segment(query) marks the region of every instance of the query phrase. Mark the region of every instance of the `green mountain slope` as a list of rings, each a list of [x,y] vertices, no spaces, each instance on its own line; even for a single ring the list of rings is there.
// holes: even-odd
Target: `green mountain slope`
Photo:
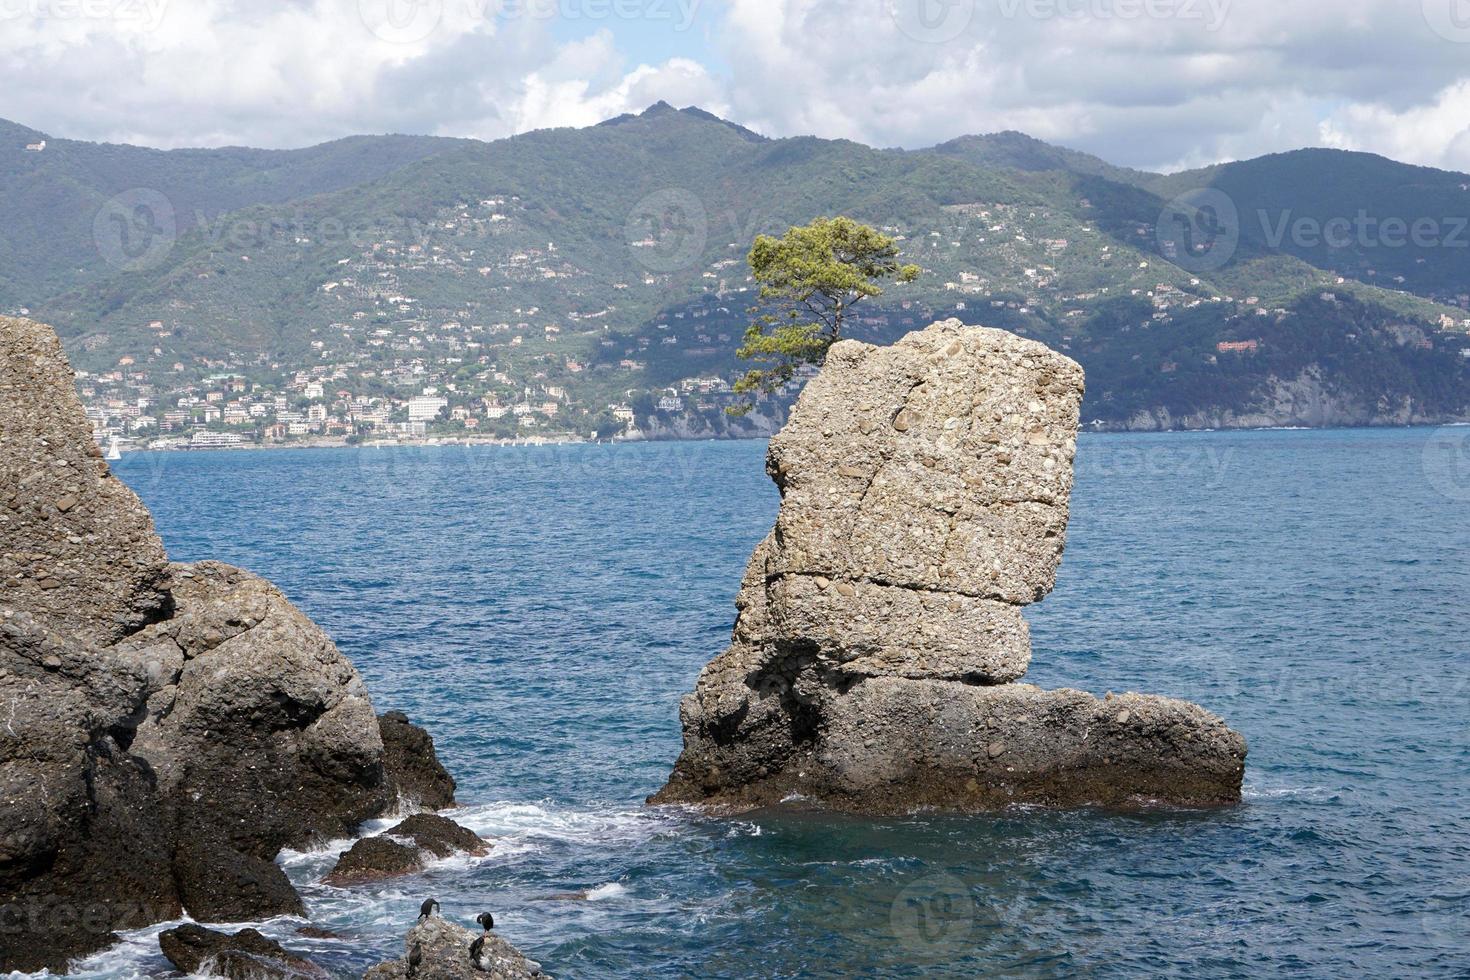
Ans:
[[[1318,267],[1373,284],[1453,303],[1470,290],[1470,175],[1402,164],[1371,154],[1320,149],[1306,149],[1152,179],[1144,185],[1164,198],[1206,187],[1225,192],[1238,210],[1242,238],[1266,250],[1293,255]]]
[[[353,137],[302,150],[272,151],[238,148],[163,151],[122,145],[94,144],[56,138],[0,120],[0,199],[7,205],[6,228],[0,235],[0,305],[35,303],[52,294],[113,273],[105,245],[99,249],[97,221],[108,201],[120,195],[133,195],[125,204],[162,195],[169,205],[168,213],[157,215],[160,222],[184,232],[211,222],[220,214],[257,204],[280,204],[362,184],[414,162],[461,145],[466,141],[414,136]],[[43,152],[26,151],[25,146],[45,141]]]
[[[545,130],[495,142],[365,138],[283,155],[234,150],[167,153],[67,145],[54,161],[0,162],[1,192],[24,213],[61,217],[0,232],[0,263],[10,290],[62,331],[80,366],[102,373],[126,359],[156,387],[231,369],[270,385],[311,372],[350,392],[407,393],[440,386],[459,402],[528,399],[550,390],[580,426],[625,403],[648,407],[660,390],[694,378],[731,375],[751,293],[743,258],[752,237],[826,214],[846,214],[886,229],[926,272],[915,285],[894,288],[855,325],[855,335],[884,341],[941,314],[1016,330],[1076,356],[1089,371],[1088,415],[1113,426],[1206,425],[1297,420],[1296,402],[1328,405],[1313,421],[1424,421],[1470,414],[1470,383],[1461,334],[1439,333],[1470,315],[1400,288],[1382,288],[1246,233],[1224,263],[1200,262],[1161,218],[1180,211],[1170,200],[1191,178],[1140,174],[1013,134],[960,140],[928,152],[890,151],[817,138],[767,139],[698,110],[660,106],[586,129]],[[138,214],[108,215],[127,241],[150,242],[128,269],[110,267],[91,241],[98,199],[129,186],[153,191],[173,212],[205,211],[208,220],[180,224],[178,236],[152,234],[156,197]],[[698,399],[666,424],[679,432],[724,431],[718,400]],[[1360,180],[1399,181],[1399,205],[1419,204],[1393,168],[1363,171]],[[41,239],[72,258],[48,266],[27,250]],[[1444,181],[1426,179],[1425,206],[1448,204]],[[1355,156],[1328,154],[1318,166],[1361,167]],[[1225,183],[1247,206],[1267,193]],[[1308,203],[1332,207],[1347,198],[1342,190]],[[86,229],[81,245],[54,227]]]

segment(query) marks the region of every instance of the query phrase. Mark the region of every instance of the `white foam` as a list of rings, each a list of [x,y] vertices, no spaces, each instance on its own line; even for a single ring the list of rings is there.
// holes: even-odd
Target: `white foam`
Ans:
[[[627,888],[616,881],[598,886],[587,891],[586,900],[590,902],[595,902],[625,897],[628,893]]]

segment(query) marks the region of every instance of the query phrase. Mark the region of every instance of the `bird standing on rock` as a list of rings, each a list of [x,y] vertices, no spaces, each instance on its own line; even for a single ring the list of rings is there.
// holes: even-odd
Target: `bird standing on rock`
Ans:
[[[422,946],[416,942],[412,947],[408,955],[407,964],[407,977],[412,978],[416,977],[418,969],[422,962],[423,956]]]
[[[424,901],[420,908],[419,919],[422,920],[438,912],[440,905],[436,899],[430,898]]]
[[[477,916],[475,921],[482,927],[483,934],[472,942],[469,951],[470,960],[473,967],[478,970],[484,971],[490,969],[490,964],[485,960],[484,951],[486,940],[494,926],[494,919],[492,913],[484,912]]]

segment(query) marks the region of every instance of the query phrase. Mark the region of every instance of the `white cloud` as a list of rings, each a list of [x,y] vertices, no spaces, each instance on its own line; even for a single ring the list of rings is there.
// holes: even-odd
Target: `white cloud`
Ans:
[[[1434,5],[1458,0],[703,0],[702,21],[720,56],[715,62],[689,24],[696,0],[658,0],[679,16],[678,24],[626,17],[615,23],[589,16],[591,0],[0,0],[0,75],[7,116],[55,135],[157,145],[300,145],[359,132],[417,132],[494,138],[539,127],[584,125],[664,99],[678,105],[697,104],[773,136],[812,133],[882,145],[925,146],[965,133],[1017,129],[1131,165],[1173,169],[1312,144],[1364,149],[1419,163],[1467,169],[1470,44],[1451,41]],[[687,53],[647,64],[628,58],[619,41],[672,28]]]
[[[1470,172],[1470,78],[1444,89],[1432,103],[1399,111],[1380,104],[1356,104],[1347,106],[1324,121],[1321,128],[1322,143],[1327,146],[1357,150],[1369,149],[1397,159],[1408,160],[1448,169]]]

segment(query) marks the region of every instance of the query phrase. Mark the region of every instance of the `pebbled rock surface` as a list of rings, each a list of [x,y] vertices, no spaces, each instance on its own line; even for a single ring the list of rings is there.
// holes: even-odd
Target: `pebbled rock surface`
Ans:
[[[100,460],[59,344],[49,327],[0,317],[0,722],[0,971],[64,970],[69,960],[111,945],[115,931],[177,918],[183,911],[205,920],[300,913],[300,899],[272,860],[282,847],[350,834],[359,822],[392,809],[398,790],[387,774],[380,725],[357,672],[323,633],[266,581],[223,564],[170,565],[146,509]],[[432,747],[426,736],[402,742],[398,768],[433,773],[438,762],[412,759],[413,751]]]
[[[72,371],[53,330],[27,320],[0,318],[0,579],[6,607],[30,612],[37,628],[81,643],[102,644],[117,640],[165,614],[169,600],[166,554],[147,510],[132,491],[113,476],[93,441],[91,427],[72,389]]]
[[[324,880],[331,885],[347,885],[395,877],[423,870],[430,858],[442,858],[457,854],[486,855],[491,845],[472,831],[436,814],[417,814],[399,823],[383,834],[358,840],[343,854]]]
[[[364,980],[402,980],[412,977],[422,980],[522,980],[543,976],[540,965],[524,956],[509,943],[493,933],[487,936],[479,965],[471,963],[470,946],[482,933],[458,925],[434,914],[419,922],[405,937],[405,957],[373,966],[364,975]],[[417,966],[410,972],[409,960],[417,949]]]
[[[242,853],[270,859],[282,848],[351,835],[359,822],[385,812],[395,800],[383,772],[383,748],[374,711],[359,674],[325,634],[266,580],[227,565],[209,562],[174,568],[175,615],[136,634],[121,646],[161,680],[136,731],[131,751],[155,769],[161,789],[178,802],[180,835],[217,830]]]
[[[330,974],[304,957],[290,952],[254,929],[246,929],[232,935],[189,924],[165,931],[159,937],[160,948],[166,958],[183,974],[200,977],[223,977],[232,980],[301,980],[305,978],[325,980]]]
[[[383,760],[386,773],[401,808],[437,811],[455,806],[456,782],[438,760],[432,738],[423,728],[412,724],[402,711],[390,711],[379,716],[380,737],[384,748]]]
[[[856,811],[892,812],[925,805],[981,811],[1012,803],[1125,805],[1148,801],[1208,805],[1238,801],[1244,768],[1245,741],[1215,716],[1187,702],[1137,695],[1106,699],[1018,684],[1030,663],[1030,637],[1020,610],[1052,590],[1064,548],[1083,376],[1076,363],[1033,341],[952,320],[934,324],[885,349],[847,340],[836,345],[769,448],[767,468],[783,499],[773,532],[755,550],[740,589],[731,646],[708,665],[680,709],[686,744],[668,783],[650,802],[752,807],[774,804],[793,795]]]
[[[306,911],[303,902],[283,870],[274,861],[240,852],[221,836],[216,834],[210,837],[183,836],[174,853],[173,872],[181,903],[195,920],[209,922],[232,922],[257,921],[282,915],[305,917]]]

